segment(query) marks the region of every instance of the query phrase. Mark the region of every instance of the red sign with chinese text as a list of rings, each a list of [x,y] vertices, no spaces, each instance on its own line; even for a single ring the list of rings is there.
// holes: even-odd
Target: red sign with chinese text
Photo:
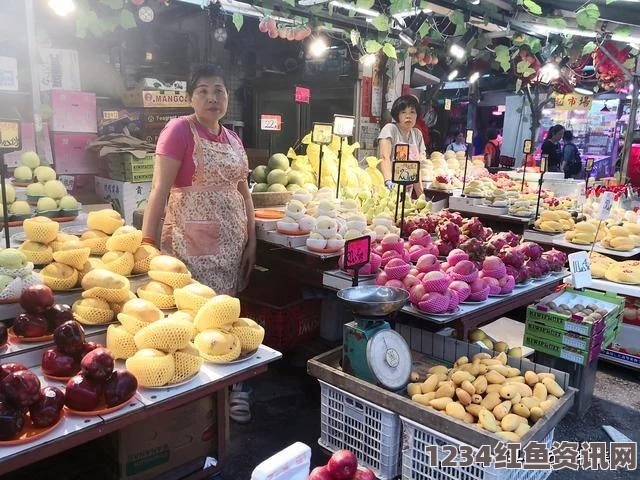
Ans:
[[[296,103],[303,103],[308,104],[310,103],[310,99],[311,91],[309,88],[296,86],[295,93],[295,99]]]
[[[369,262],[370,256],[371,236],[364,236],[358,238],[352,239],[345,242],[344,267],[346,270],[350,270],[362,267]]]

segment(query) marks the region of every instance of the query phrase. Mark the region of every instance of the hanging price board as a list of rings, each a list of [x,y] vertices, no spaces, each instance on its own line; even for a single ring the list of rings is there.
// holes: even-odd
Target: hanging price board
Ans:
[[[334,115],[333,134],[342,137],[348,137],[353,136],[355,125],[355,116],[338,115]]]
[[[369,263],[370,255],[371,238],[369,235],[352,239],[345,242],[344,255],[344,266],[345,270],[355,270],[360,268]]]
[[[587,158],[585,166],[585,171],[590,173],[593,169],[594,163],[594,158]]]
[[[312,142],[321,145],[328,145],[332,143],[333,131],[333,124],[327,123],[319,123],[317,122],[313,124],[312,137]]]
[[[396,161],[408,161],[409,159],[409,153],[410,149],[409,144],[397,144],[394,148],[394,155],[393,159]]]
[[[16,120],[8,120],[0,119],[0,153],[3,153],[17,151],[21,149],[21,133],[20,122]]]
[[[591,285],[592,281],[591,269],[589,259],[589,253],[585,251],[580,251],[568,255],[569,268],[572,275],[572,283],[574,287],[579,289],[587,287]]]
[[[260,116],[260,123],[262,131],[269,131],[280,132],[282,128],[282,119],[281,115],[264,114]]]
[[[445,98],[445,105],[444,107],[445,111],[450,111],[452,107],[452,104],[451,99],[447,98],[446,100]]]
[[[523,154],[530,154],[532,149],[532,141],[529,139],[525,139],[523,145]]]
[[[540,165],[540,171],[541,173],[545,173],[547,169],[548,163],[548,154],[547,156],[546,154],[541,156]]]
[[[614,192],[606,192],[602,194],[600,210],[598,215],[598,219],[602,221],[606,220],[609,218],[614,202]]]
[[[416,161],[403,161],[397,160],[393,162],[392,177],[392,182],[401,185],[411,185],[419,181],[419,177],[420,163]]]
[[[466,131],[466,143],[469,144],[473,143],[473,130],[470,129]]]

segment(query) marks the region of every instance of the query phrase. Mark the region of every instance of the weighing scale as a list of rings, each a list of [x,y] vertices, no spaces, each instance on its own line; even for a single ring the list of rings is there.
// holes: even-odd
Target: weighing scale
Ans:
[[[343,332],[343,345],[342,368],[347,373],[386,389],[395,391],[403,389],[409,381],[412,365],[412,360],[409,346],[401,335],[394,331],[387,320],[405,305],[409,297],[407,292],[400,289],[381,286],[358,286],[340,290],[337,295],[339,299],[350,307],[354,316],[354,321],[345,324]]]

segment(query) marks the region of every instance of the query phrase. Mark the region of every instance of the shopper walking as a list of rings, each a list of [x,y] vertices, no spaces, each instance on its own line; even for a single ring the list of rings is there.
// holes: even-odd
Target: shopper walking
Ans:
[[[420,111],[419,101],[413,95],[405,95],[396,99],[392,105],[391,114],[394,122],[388,124],[383,127],[378,137],[379,141],[379,157],[381,161],[381,170],[385,180],[385,184],[389,189],[393,188],[392,177],[392,164],[395,146],[399,144],[409,144],[409,161],[420,161],[426,157],[426,150],[422,133],[415,127]],[[414,186],[416,194],[420,196],[423,192],[422,182],[418,181]]]
[[[500,144],[498,140],[498,133],[496,129],[490,128],[487,132],[487,138],[488,140],[485,146],[484,151],[485,166],[488,168],[495,168],[499,167],[500,155]]]
[[[462,152],[466,152],[467,148],[464,135],[462,132],[454,132],[454,141],[448,145],[446,149],[447,151]]]
[[[562,154],[559,142],[563,137],[565,130],[562,125],[556,124],[549,129],[547,136],[541,147],[541,155],[548,155],[547,166],[547,172],[561,172]]]
[[[562,168],[567,179],[578,179],[581,177],[582,167],[582,160],[577,146],[573,142],[573,133],[569,130],[565,130],[563,137],[563,159]]]

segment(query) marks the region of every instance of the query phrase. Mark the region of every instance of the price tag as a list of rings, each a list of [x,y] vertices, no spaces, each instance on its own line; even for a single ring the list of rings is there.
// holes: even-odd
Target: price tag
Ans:
[[[587,287],[592,284],[592,278],[588,252],[584,251],[580,251],[568,255],[569,266],[572,277],[572,283],[574,287],[579,289]]]
[[[610,215],[614,202],[614,192],[606,192],[602,194],[600,210],[598,214],[598,219],[602,221],[606,220]]]
[[[540,165],[540,171],[541,173],[545,173],[547,169],[548,161],[548,154],[547,156],[546,154],[541,156]]]
[[[15,120],[8,120],[0,119],[0,152],[11,152],[21,150],[21,126],[19,121]]]
[[[282,119],[281,115],[261,114],[260,119],[261,131],[271,131],[280,132],[282,128]]]
[[[447,98],[446,100],[445,98],[445,105],[444,107],[445,111],[450,111],[452,106],[452,104],[451,99]]]
[[[409,160],[409,144],[397,144],[394,148],[394,160],[403,162]]]
[[[367,236],[360,237],[346,241],[345,243],[344,264],[344,268],[347,270],[352,270],[360,268],[369,262],[370,258],[371,237],[367,235]]]
[[[312,142],[321,145],[328,145],[332,143],[333,138],[333,124],[327,123],[320,123],[316,122],[313,124],[312,137]]]
[[[585,166],[585,170],[586,172],[590,172],[593,170],[594,162],[594,158],[587,158]]]
[[[333,133],[338,136],[342,137],[346,137],[353,136],[355,125],[355,116],[338,115],[334,115]]]
[[[532,141],[529,139],[525,139],[523,145],[523,154],[530,154],[532,149]]]
[[[296,103],[303,103],[308,104],[310,103],[310,99],[311,91],[309,88],[296,86],[295,91],[295,99]]]
[[[118,120],[119,116],[119,112],[116,110],[109,110],[107,111],[103,111],[103,120]]]
[[[392,177],[392,182],[401,185],[411,185],[419,181],[419,177],[420,163],[416,161],[400,161],[398,160],[393,162]]]
[[[466,131],[466,143],[469,144],[473,143],[473,130],[470,129]]]
[[[70,175],[60,175],[58,178],[59,181],[63,183],[68,192],[73,192],[74,188],[75,177]]]

